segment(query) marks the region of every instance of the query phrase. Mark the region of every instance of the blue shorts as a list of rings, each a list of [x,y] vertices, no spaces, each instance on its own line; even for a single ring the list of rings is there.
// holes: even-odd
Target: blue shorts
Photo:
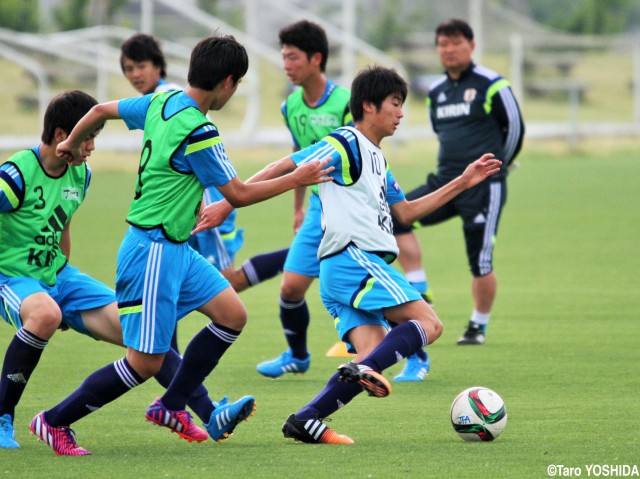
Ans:
[[[309,206],[304,219],[302,226],[296,234],[287,255],[283,270],[311,277],[318,277],[320,273],[320,263],[317,257],[318,249],[322,238],[321,215],[322,214],[321,205],[318,195],[312,193],[309,198]]]
[[[349,246],[346,250],[339,254],[323,259],[320,263],[320,293],[323,304],[334,319],[336,329],[341,340],[345,342],[350,352],[355,352],[348,340],[348,331],[362,325],[381,325],[389,329],[388,323],[383,314],[383,309],[422,299],[419,292],[413,288],[402,274],[377,255],[363,251],[354,246]]]
[[[30,295],[41,292],[48,294],[58,305],[62,313],[62,327],[68,327],[83,334],[91,336],[84,326],[81,315],[83,311],[102,307],[114,302],[116,299],[114,291],[98,281],[67,264],[59,273],[54,286],[49,286],[35,279],[27,277],[10,277],[0,274],[0,316],[19,330],[22,326],[22,319],[19,314],[22,302]]]
[[[236,227],[235,222],[237,211],[234,209],[227,217],[223,223],[215,228],[203,231],[190,237],[188,241],[189,245],[203,256],[220,271],[222,271],[233,265],[236,254],[244,244],[243,229]],[[208,205],[223,198],[224,197],[213,186],[205,191],[205,199]]]
[[[228,233],[224,233],[218,228],[213,228],[199,233],[190,237],[188,244],[212,264],[221,272],[233,264],[237,252],[242,246],[244,241],[243,234],[243,229],[234,229]]]
[[[116,293],[125,346],[148,354],[163,353],[169,350],[177,321],[210,300],[231,284],[202,256],[186,243],[175,243],[167,240],[159,229],[146,231],[132,226],[128,230],[123,240],[118,254],[116,280]]]

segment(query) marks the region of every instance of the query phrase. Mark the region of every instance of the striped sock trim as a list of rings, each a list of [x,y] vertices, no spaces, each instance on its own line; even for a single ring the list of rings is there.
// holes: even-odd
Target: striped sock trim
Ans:
[[[248,283],[252,286],[254,286],[260,283],[260,279],[254,266],[250,259],[245,261],[242,265],[242,269],[247,279]]]
[[[300,301],[298,302],[288,301],[280,297],[279,304],[279,306],[283,308],[284,309],[295,309],[305,304],[305,300],[304,298]]]
[[[49,342],[39,338],[33,334],[21,327],[16,334],[17,338],[26,344],[36,349],[43,350]]]
[[[127,358],[123,358],[113,363],[116,372],[124,384],[130,389],[134,388],[143,382],[141,378],[129,364],[126,359]]]
[[[426,333],[420,324],[417,320],[410,320],[409,323],[411,323],[420,337],[422,342],[422,346],[420,347],[424,347],[427,346],[428,342],[427,334]]]
[[[230,329],[225,327],[226,331],[222,329],[218,326],[213,323],[209,323],[206,327],[212,333],[221,340],[230,344],[234,343],[239,336],[240,332],[233,333],[229,333]]]

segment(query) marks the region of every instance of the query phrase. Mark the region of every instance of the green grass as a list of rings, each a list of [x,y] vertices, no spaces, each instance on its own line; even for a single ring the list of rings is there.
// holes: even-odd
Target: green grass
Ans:
[[[280,353],[285,345],[277,316],[278,279],[241,294],[251,317],[246,330],[206,382],[213,398],[254,394],[258,401],[257,414],[226,443],[189,444],[143,420],[142,412],[162,389],[152,380],[74,425],[79,442],[95,454],[84,458],[55,458],[50,449],[28,435],[28,423],[35,413],[60,401],[92,371],[122,356],[123,350],[71,332],[57,333],[48,346],[19,407],[16,422],[20,451],[0,451],[0,474],[9,477],[85,478],[160,477],[374,478],[455,477],[546,478],[549,463],[580,467],[586,477],[586,464],[638,464],[638,414],[640,317],[638,165],[640,149],[636,141],[595,146],[586,141],[579,150],[569,150],[561,144],[527,144],[509,184],[509,200],[502,219],[495,261],[500,287],[485,347],[463,348],[454,345],[471,312],[470,283],[458,219],[419,233],[439,315],[446,327],[442,338],[430,348],[433,370],[422,384],[395,384],[392,396],[380,400],[362,396],[334,415],[331,427],[355,439],[356,445],[344,447],[298,445],[283,438],[279,428],[288,414],[300,408],[320,390],[341,359],[324,357],[336,339],[331,320],[321,305],[315,284],[308,296],[312,317],[309,342],[314,361],[308,374],[267,381],[255,372],[255,363]],[[73,264],[111,285],[113,281],[118,244],[126,227],[123,220],[133,191],[135,155],[121,157],[105,152],[96,155],[91,193],[73,221]],[[505,432],[493,444],[464,443],[453,431],[447,414],[455,394],[474,384],[494,388],[506,401],[509,417]],[[246,228],[246,242],[237,262],[255,253],[284,246],[291,240],[291,194],[240,211],[238,223]],[[389,143],[386,148],[396,177],[408,191],[433,167],[433,142],[400,145]],[[244,177],[284,152],[272,150],[232,150],[230,155]],[[182,347],[205,321],[193,314],[179,324]],[[6,326],[0,334],[0,348],[4,349],[14,333]],[[128,161],[133,166],[119,170],[106,167]],[[402,368],[398,364],[385,373],[390,378]]]

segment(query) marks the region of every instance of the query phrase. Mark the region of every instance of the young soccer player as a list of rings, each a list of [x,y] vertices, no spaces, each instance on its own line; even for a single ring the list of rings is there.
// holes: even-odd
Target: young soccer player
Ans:
[[[286,98],[281,107],[282,117],[292,136],[294,152],[315,143],[339,126],[352,125],[349,103],[350,94],[348,89],[339,86],[326,78],[325,73],[329,50],[327,37],[323,28],[307,20],[302,20],[286,26],[280,30],[279,34],[284,70],[292,84],[299,87]],[[322,234],[320,222],[321,211],[316,186],[311,188],[308,209],[305,216],[304,205],[306,187],[296,189],[294,195],[294,216],[293,227],[295,236],[286,257],[280,292],[280,319],[289,348],[275,359],[264,361],[257,365],[257,371],[266,377],[277,378],[286,373],[305,373],[310,366],[311,357],[307,347],[307,334],[310,318],[305,296],[314,279],[319,276],[319,263],[317,253]],[[211,214],[223,218],[232,209],[227,201],[221,201],[211,209]]]
[[[234,266],[235,256],[244,243],[243,228],[237,228],[235,223],[236,213],[235,208],[220,226],[192,236],[188,243],[199,252],[219,270],[237,292],[242,291],[274,277],[282,271],[288,249],[282,249],[254,256],[246,260],[239,269]],[[166,82],[166,60],[159,43],[152,35],[137,33],[128,38],[121,46],[120,64],[124,75],[138,92],[145,94],[182,89],[179,85]],[[203,203],[206,205],[224,198],[214,186],[205,190]]]
[[[227,280],[207,261],[186,243],[197,218],[204,188],[215,185],[236,208],[264,200],[296,187],[328,181],[326,162],[314,161],[276,180],[246,184],[240,181],[226,155],[217,129],[205,116],[209,110],[220,110],[234,94],[248,67],[247,51],[232,36],[206,37],[193,48],[190,62],[187,88],[183,91],[159,93],[96,105],[81,119],[65,141],[58,145],[56,154],[72,164],[82,164],[81,142],[86,135],[109,119],[123,119],[130,129],[145,129],[136,190],[127,218],[130,225],[117,256],[116,293],[127,356],[91,374],[77,390],[56,406],[35,416],[30,425],[31,430],[60,454],[85,455],[90,453],[77,444],[71,435],[64,435],[65,447],[61,448],[62,433],[73,423],[117,398],[158,372],[168,349],[176,322],[191,311],[198,310],[212,320],[189,343],[180,366],[166,393],[147,408],[146,419],[181,435],[195,426],[185,408],[187,400],[215,367],[224,353],[239,336],[247,320],[244,306]],[[210,405],[210,416],[204,425],[209,435],[216,441],[226,439],[240,421],[249,418],[255,407],[255,398],[246,396],[231,404],[225,400]]]
[[[86,164],[70,167],[55,154],[57,145],[65,140],[79,119],[97,104],[94,98],[80,91],[68,91],[54,97],[46,109],[40,145],[13,155],[0,168],[0,305],[0,316],[18,330],[6,351],[0,382],[0,448],[18,448],[13,426],[15,410],[46,345],[57,329],[72,329],[93,338],[123,346],[122,331],[118,317],[116,300],[114,291],[68,264],[71,247],[70,222],[73,215],[85,198],[90,183],[91,171]],[[181,360],[177,353],[169,351],[156,379],[167,388]],[[201,385],[188,403],[196,413],[204,415],[210,402],[205,387]],[[84,138],[80,145],[80,154],[86,159],[94,149],[94,141],[101,129],[100,124]]]
[[[408,202],[395,180],[380,147],[382,138],[393,135],[403,116],[402,107],[407,94],[407,84],[395,71],[377,66],[360,72],[352,83],[350,107],[356,127],[339,128],[317,143],[292,155],[272,168],[271,174],[285,172],[289,168],[320,158],[330,157],[335,170],[330,174],[333,181],[319,185],[323,234],[318,253],[320,261],[320,286],[322,301],[334,320],[339,336],[357,356],[354,361],[342,365],[318,396],[286,420],[282,429],[285,436],[309,443],[353,443],[351,439],[329,429],[322,421],[364,390],[375,397],[384,397],[390,394],[392,388],[381,372],[422,347],[438,339],[443,326],[432,308],[398,271],[389,265],[399,253],[392,231],[391,212],[405,224],[447,202],[461,192],[500,170],[500,162],[487,153],[468,167],[463,174],[429,196]],[[397,325],[388,333],[389,321]],[[265,170],[258,177],[270,174]]]
[[[329,51],[326,33],[319,25],[306,20],[302,20],[280,29],[279,38],[285,73],[293,85],[300,87],[290,94],[282,104],[281,111],[285,123],[292,135],[294,152],[318,141],[338,127],[352,124],[349,108],[350,91],[325,78],[325,72]],[[295,235],[286,258],[280,293],[280,319],[289,349],[273,360],[265,361],[257,365],[257,371],[267,377],[276,378],[286,373],[304,373],[309,369],[311,357],[307,347],[307,331],[310,320],[309,310],[304,297],[314,279],[319,276],[319,265],[317,251],[322,234],[320,223],[321,209],[315,185],[311,190],[306,216],[304,209],[305,188],[296,189],[294,196],[294,218],[293,227]]]

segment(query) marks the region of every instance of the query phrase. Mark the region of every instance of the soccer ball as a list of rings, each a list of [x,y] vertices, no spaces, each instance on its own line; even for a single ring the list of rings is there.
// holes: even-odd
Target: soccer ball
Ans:
[[[453,401],[450,412],[452,425],[457,434],[466,441],[492,441],[502,433],[507,423],[507,411],[503,400],[497,393],[490,389],[483,387],[471,387],[460,393]]]

